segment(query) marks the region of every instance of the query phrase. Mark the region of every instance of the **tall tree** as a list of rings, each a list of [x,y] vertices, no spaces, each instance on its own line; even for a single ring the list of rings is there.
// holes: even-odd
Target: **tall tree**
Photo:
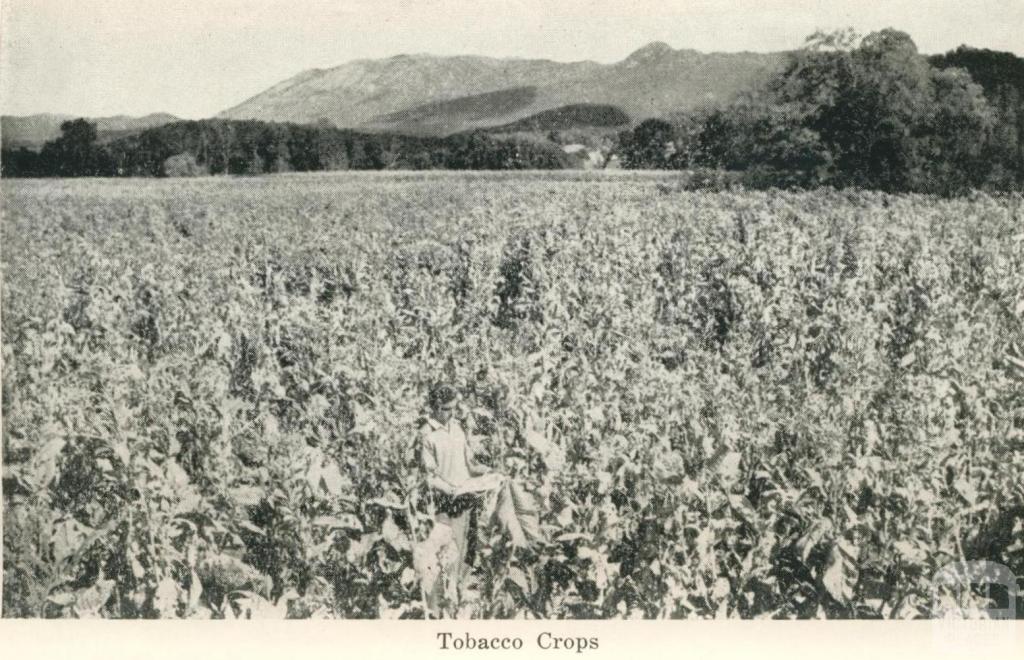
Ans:
[[[829,156],[828,182],[892,190],[921,190],[945,192],[983,184],[988,173],[975,146],[990,141],[995,118],[979,87],[965,74],[941,71],[931,66],[907,34],[888,28],[864,37],[855,48],[849,34],[813,34],[805,48],[793,54],[784,70],[769,86],[770,102],[800,113],[802,126],[816,133]]]
[[[997,123],[986,157],[998,167],[1004,168],[1002,174],[1008,179],[1008,183],[1016,182],[1018,186],[1024,184],[1024,59],[1012,53],[961,46],[944,54],[929,57],[929,63],[940,69],[963,69],[983,88],[985,97],[996,113]]]
[[[626,131],[620,134],[619,155],[625,167],[633,169],[664,169],[668,168],[675,153],[674,127],[666,120],[651,118],[643,121],[631,131]]]
[[[62,135],[54,141],[45,144],[40,155],[45,168],[58,176],[76,177],[81,176],[101,176],[113,174],[113,166],[107,152],[97,145],[97,131],[95,125],[82,118],[63,122],[61,126]]]

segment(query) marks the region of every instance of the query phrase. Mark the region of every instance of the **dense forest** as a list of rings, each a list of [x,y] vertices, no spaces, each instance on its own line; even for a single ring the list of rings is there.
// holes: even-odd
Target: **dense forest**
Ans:
[[[568,158],[558,147],[525,140],[498,139],[479,133],[433,138],[361,133],[325,125],[303,125],[214,119],[176,122],[99,145],[95,128],[82,118],[62,125],[62,137],[47,143],[39,153],[23,149],[3,153],[3,176],[182,176],[212,174],[259,174],[294,171],[412,169],[552,169],[568,167]]]
[[[782,72],[732,106],[647,120],[618,136],[618,151],[625,167],[645,169],[710,169],[742,172],[741,181],[750,186],[811,187],[820,185],[953,194],[969,189],[1020,190],[1024,181],[1024,59],[1005,53],[961,47],[942,56],[921,56],[908,34],[885,29],[861,39],[848,32],[812,35],[805,48],[792,54]]]
[[[889,29],[861,37],[849,31],[812,34],[804,48],[793,52],[781,71],[731,105],[649,119],[621,132],[602,149],[606,164],[614,154],[623,167],[634,169],[681,169],[736,174],[729,179],[750,187],[853,187],[956,195],[969,189],[1020,190],[1024,184],[1024,60],[1012,54],[962,46],[943,55],[922,56],[908,34]],[[64,123],[62,135],[38,151],[3,151],[2,176],[181,176],[215,174],[259,174],[291,171],[405,169],[558,169],[576,166],[580,162],[564,152],[551,132],[527,122],[500,128],[522,131],[509,134],[485,129],[442,137],[420,137],[339,129],[324,122],[314,125],[222,120],[180,121],[102,143],[92,125],[82,119]],[[553,117],[566,132],[578,120],[611,128],[629,120],[614,106],[572,106]]]

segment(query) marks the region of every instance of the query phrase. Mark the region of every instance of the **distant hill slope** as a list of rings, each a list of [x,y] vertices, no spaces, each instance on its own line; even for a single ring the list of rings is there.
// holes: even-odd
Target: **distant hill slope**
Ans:
[[[782,66],[786,53],[701,53],[691,50],[675,50],[660,42],[643,47],[621,62],[606,65],[590,61],[564,63],[547,60],[505,59],[470,56],[443,57],[426,55],[403,55],[381,60],[357,60],[331,69],[307,71],[280,83],[219,115],[224,118],[313,123],[323,119],[341,127],[437,134],[508,124],[557,107],[585,104],[615,105],[636,121],[698,106],[728,103],[740,93],[763,80]],[[508,90],[534,90],[530,103],[524,104],[525,96]]]
[[[623,127],[629,124],[632,118],[617,106],[601,104],[572,104],[541,112],[508,124],[498,125],[487,130],[493,133],[507,133],[549,131],[560,131],[584,128],[610,128]]]
[[[25,116],[0,116],[0,137],[4,148],[14,148],[25,147],[38,150],[44,143],[60,136],[60,126],[62,122],[78,118],[74,116],[45,113]],[[113,139],[128,134],[178,121],[177,117],[164,113],[154,113],[140,117],[134,117],[123,115],[86,119],[95,123],[101,140]]]
[[[436,101],[385,115],[363,124],[362,128],[418,135],[446,135],[478,126],[492,124],[496,117],[514,117],[525,108],[529,108],[538,95],[535,87],[517,87],[441,101]]]

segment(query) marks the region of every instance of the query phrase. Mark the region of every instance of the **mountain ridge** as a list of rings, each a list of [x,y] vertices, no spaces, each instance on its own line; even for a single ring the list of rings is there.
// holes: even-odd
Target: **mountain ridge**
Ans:
[[[703,53],[690,49],[675,49],[663,42],[650,42],[617,63],[604,64],[589,60],[566,62],[534,58],[501,58],[473,55],[400,54],[380,59],[356,59],[334,67],[307,69],[216,115],[221,118],[307,123],[327,122],[338,127],[392,131],[411,134],[439,135],[506,124],[558,107],[581,104],[603,104],[619,106],[636,121],[702,105],[726,104],[779,68],[786,53]],[[471,105],[476,97],[525,87],[537,90],[530,104],[517,103],[506,108],[495,105],[491,114],[467,118],[458,112],[448,115],[446,110]],[[395,121],[404,111],[416,119]]]

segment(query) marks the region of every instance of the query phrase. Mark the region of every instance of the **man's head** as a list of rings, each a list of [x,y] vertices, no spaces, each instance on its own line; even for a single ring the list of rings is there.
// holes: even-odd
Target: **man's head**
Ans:
[[[428,401],[431,411],[432,417],[442,424],[446,424],[451,418],[454,411],[457,396],[457,392],[453,387],[446,383],[441,383],[433,387],[429,394]]]

